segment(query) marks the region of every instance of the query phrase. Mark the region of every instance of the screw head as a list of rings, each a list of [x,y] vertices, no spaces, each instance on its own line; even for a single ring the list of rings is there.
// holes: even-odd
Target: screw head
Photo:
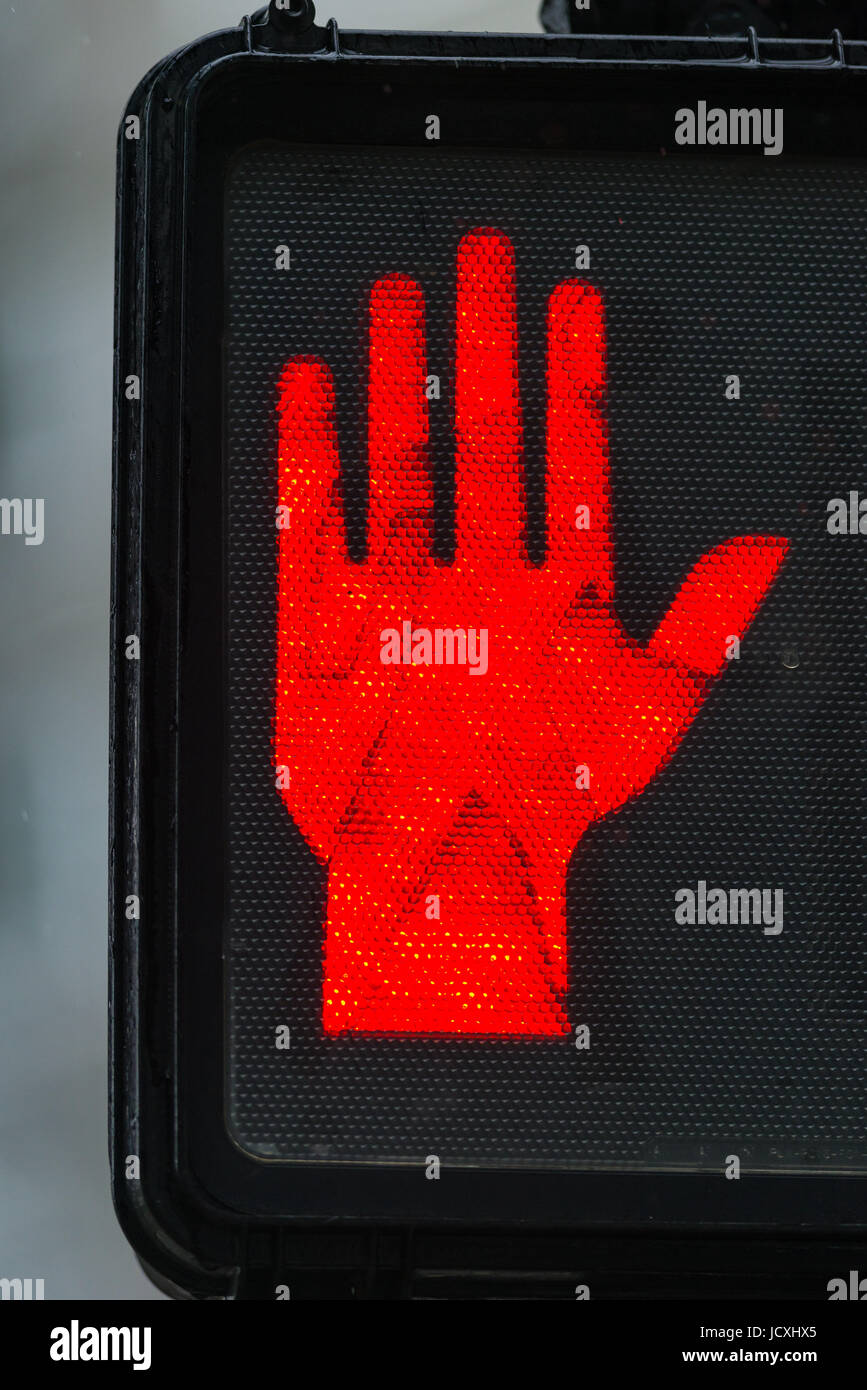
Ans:
[[[269,23],[283,29],[290,29],[295,32],[301,32],[310,27],[315,19],[315,8],[313,0],[270,0],[268,19]]]

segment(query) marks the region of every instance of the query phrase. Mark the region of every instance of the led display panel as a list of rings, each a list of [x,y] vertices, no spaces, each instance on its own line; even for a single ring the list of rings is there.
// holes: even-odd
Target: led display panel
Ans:
[[[852,736],[867,669],[855,628],[866,597],[856,493],[865,429],[867,311],[850,233],[867,214],[863,169],[756,158],[696,166],[665,150],[639,158],[268,147],[241,154],[226,186],[229,815],[229,1111],[238,1141],[256,1153],[295,1158],[408,1160],[431,1147],[467,1164],[717,1164],[733,1146],[770,1167],[860,1165],[865,1155],[862,1024],[855,1002],[864,944],[860,853],[865,755]]]

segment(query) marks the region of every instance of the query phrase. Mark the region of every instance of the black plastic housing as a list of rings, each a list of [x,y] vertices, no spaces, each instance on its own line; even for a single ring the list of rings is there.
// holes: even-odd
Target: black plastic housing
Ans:
[[[201,698],[220,669],[224,582],[222,535],[219,293],[222,282],[219,205],[222,174],[234,150],[255,139],[402,145],[419,143],[419,109],[449,110],[460,140],[479,149],[534,146],[534,125],[522,116],[537,102],[560,107],[567,148],[654,150],[671,137],[671,111],[700,98],[730,106],[787,106],[787,148],[802,154],[867,157],[867,44],[847,41],[613,37],[342,33],[335,25],[271,24],[261,17],[202,39],[152,68],[130,99],[119,134],[114,453],[110,870],[111,1028],[111,1150],[115,1203],[124,1229],[152,1278],[178,1297],[273,1299],[284,1284],[294,1297],[575,1297],[575,1285],[591,1280],[594,1297],[824,1297],[829,1275],[867,1264],[867,1177],[756,1173],[738,1184],[696,1173],[453,1173],[447,1183],[420,1183],[416,1173],[376,1165],[304,1166],[253,1161],[232,1143],[222,1120],[222,959],[219,929],[224,889],[220,856],[223,730],[219,702]],[[141,919],[127,920],[125,902],[134,893],[141,901]],[[140,377],[141,400],[126,399],[128,376]],[[125,656],[129,634],[140,637],[140,660]],[[392,88],[387,104],[374,99],[384,82]],[[140,121],[138,138],[128,136],[130,116]]]

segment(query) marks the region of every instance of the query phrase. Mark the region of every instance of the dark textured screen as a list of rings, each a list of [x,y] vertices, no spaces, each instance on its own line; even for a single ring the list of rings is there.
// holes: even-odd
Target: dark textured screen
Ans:
[[[233,165],[226,192],[229,908],[225,931],[228,1046],[227,1116],[238,1143],[257,1156],[288,1159],[385,1160],[515,1166],[719,1167],[731,1152],[747,1167],[864,1168],[867,1157],[864,864],[867,535],[829,533],[828,503],[867,487],[867,309],[863,255],[867,186],[862,166],[750,157],[725,161],[416,151],[252,148]],[[424,288],[429,371],[440,376],[440,398],[429,403],[440,544],[449,552],[456,246],[474,226],[500,228],[515,248],[526,470],[532,502],[543,456],[545,307],[556,284],[577,274],[600,290],[606,308],[616,610],[631,637],[646,642],[696,558],[731,536],[785,536],[792,547],[775,585],[670,761],[638,796],[587,830],[568,869],[568,1021],[590,1034],[540,1038],[324,1036],[322,1026],[323,938],[327,877],[275,791],[273,756],[276,610],[277,382],[285,362],[299,353],[320,356],[333,371],[349,545],[364,554],[366,324],[371,285],[387,272],[405,272]],[[753,922],[722,925],[676,922],[675,893],[699,885],[783,890],[784,930],[772,936]],[[740,377],[741,399],[726,399],[726,378]],[[579,245],[589,247],[589,268],[574,269]],[[289,1049],[275,1046],[276,1028],[290,1028]],[[277,247],[289,248],[289,269],[276,269]]]

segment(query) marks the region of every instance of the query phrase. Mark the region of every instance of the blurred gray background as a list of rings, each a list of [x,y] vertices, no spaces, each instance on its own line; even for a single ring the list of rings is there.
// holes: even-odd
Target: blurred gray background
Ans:
[[[45,498],[45,542],[27,547],[21,534],[0,537],[0,1277],[43,1278],[46,1299],[159,1299],[141,1272],[115,1220],[110,1200],[106,1132],[106,962],[108,674],[110,475],[115,136],[123,106],[139,77],[162,55],[208,31],[237,23],[244,0],[19,0],[5,5],[0,77],[0,274],[3,310],[0,331],[0,497]],[[318,19],[334,16],[344,28],[537,31],[536,0],[319,0]]]

